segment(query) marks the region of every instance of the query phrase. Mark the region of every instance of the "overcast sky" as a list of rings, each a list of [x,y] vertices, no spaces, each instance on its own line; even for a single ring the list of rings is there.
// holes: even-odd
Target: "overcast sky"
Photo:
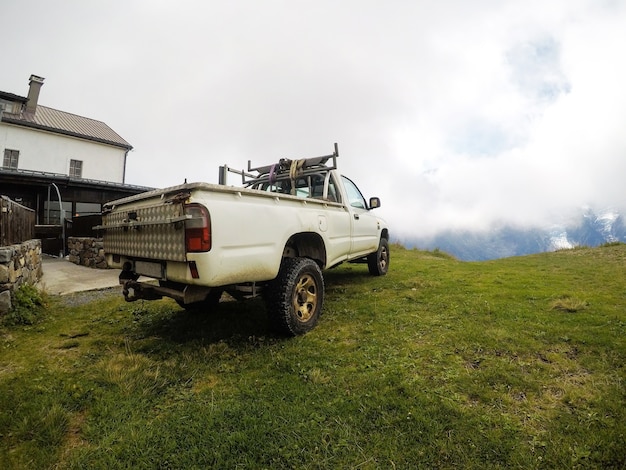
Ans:
[[[134,146],[127,164],[127,183],[158,187],[180,184],[183,180],[217,182],[218,166],[225,163],[244,169],[249,158],[258,166],[283,158],[331,154],[334,142],[339,142],[339,168],[359,185],[366,197],[380,196],[383,206],[378,213],[389,220],[394,235],[427,235],[443,229],[488,228],[495,224],[546,225],[584,207],[626,209],[626,0],[373,0],[157,1],[153,0],[93,1],[3,0],[0,4],[2,23],[0,90],[26,96],[30,73],[45,77],[39,104],[103,121]]]

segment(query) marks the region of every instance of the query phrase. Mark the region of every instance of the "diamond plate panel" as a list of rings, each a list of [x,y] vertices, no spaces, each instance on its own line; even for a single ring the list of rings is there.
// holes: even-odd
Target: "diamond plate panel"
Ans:
[[[171,223],[170,219],[183,215],[183,204],[161,204],[153,206],[134,209],[132,206],[122,207],[104,216],[102,224],[105,228],[104,243],[104,249],[107,253],[139,258],[174,261],[186,261],[185,232],[183,222]],[[107,227],[125,223],[128,219],[129,212],[135,212],[137,224],[148,223],[152,225],[140,225],[136,227]]]

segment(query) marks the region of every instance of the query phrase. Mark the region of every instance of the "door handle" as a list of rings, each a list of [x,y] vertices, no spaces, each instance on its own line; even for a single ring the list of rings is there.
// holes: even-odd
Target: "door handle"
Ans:
[[[354,219],[356,220],[360,220],[358,219],[360,218],[358,214],[355,213],[354,215]]]

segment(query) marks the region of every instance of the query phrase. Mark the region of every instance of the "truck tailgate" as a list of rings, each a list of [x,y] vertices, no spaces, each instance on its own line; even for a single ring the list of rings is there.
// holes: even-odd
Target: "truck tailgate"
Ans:
[[[174,261],[186,261],[186,254],[184,221],[188,218],[184,213],[184,208],[182,202],[164,202],[156,200],[154,205],[142,207],[133,207],[133,205],[124,205],[114,208],[114,210],[103,217],[103,223],[102,227],[105,231],[104,242],[104,249],[106,253],[146,259]]]

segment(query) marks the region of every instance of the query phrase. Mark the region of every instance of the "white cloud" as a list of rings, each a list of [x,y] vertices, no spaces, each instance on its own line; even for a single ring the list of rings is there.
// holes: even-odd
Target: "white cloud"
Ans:
[[[129,157],[128,182],[156,186],[176,184],[185,178],[216,181],[219,164],[245,167],[248,159],[260,164],[277,159],[331,153],[333,141],[340,143],[340,168],[360,185],[364,193],[382,197],[380,213],[390,219],[394,232],[426,234],[449,228],[487,228],[493,223],[543,224],[580,205],[625,205],[621,179],[626,172],[626,135],[621,128],[626,117],[626,59],[622,50],[626,40],[626,2],[581,0],[481,1],[313,1],[159,2],[147,1],[96,3],[9,0],[0,6],[0,17],[22,17],[28,11],[31,23],[5,22],[5,37],[21,38],[1,45],[12,66],[4,69],[2,90],[24,95],[31,72],[46,77],[40,103],[105,121],[136,147]]]

